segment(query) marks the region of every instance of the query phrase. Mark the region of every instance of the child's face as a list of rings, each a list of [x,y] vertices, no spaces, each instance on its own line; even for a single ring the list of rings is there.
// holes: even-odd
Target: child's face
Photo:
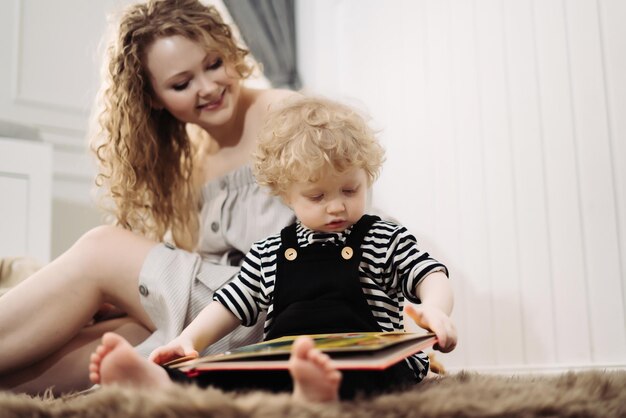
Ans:
[[[230,76],[236,72],[226,64],[218,52],[207,52],[202,44],[178,35],[158,39],[148,48],[146,64],[157,102],[165,108],[180,121],[197,124],[207,130],[224,125],[233,118],[240,91],[239,78]]]
[[[312,182],[308,181],[295,183],[287,191],[284,197],[286,202],[294,211],[298,219],[307,227],[313,230],[325,232],[335,232],[344,230],[358,221],[364,213],[365,209],[368,184],[367,176],[364,170],[359,168],[346,171],[342,173],[336,173],[329,169],[318,181]]]

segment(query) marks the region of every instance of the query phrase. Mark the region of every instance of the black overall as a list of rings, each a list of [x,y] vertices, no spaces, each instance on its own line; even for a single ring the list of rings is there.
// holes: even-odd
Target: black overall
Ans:
[[[296,224],[286,227],[281,233],[282,245],[278,253],[277,270],[273,295],[273,321],[265,339],[272,339],[287,335],[330,333],[362,331],[381,331],[364,296],[359,278],[359,266],[361,258],[361,244],[365,235],[377,218],[365,215],[353,227],[344,245],[339,246],[332,243],[315,243],[300,248],[297,243]]]
[[[344,246],[331,243],[313,243],[304,247],[298,247],[295,223],[281,231],[281,246],[277,254],[277,268],[273,296],[273,320],[265,339],[271,339],[290,335],[348,332],[381,331],[366,300],[359,278],[359,266],[361,259],[361,245],[364,237],[378,217],[365,215],[353,226]],[[370,393],[395,389],[415,382],[414,374],[404,361],[382,372],[361,371],[342,371],[341,398],[353,398],[357,392]],[[288,390],[292,387],[289,372],[242,372],[236,380],[243,380],[232,388],[250,388],[277,391]],[[213,376],[210,381],[205,379],[214,372],[198,376],[202,385],[216,385],[225,389],[231,389],[231,385],[221,377]],[[239,373],[227,372],[229,381]]]

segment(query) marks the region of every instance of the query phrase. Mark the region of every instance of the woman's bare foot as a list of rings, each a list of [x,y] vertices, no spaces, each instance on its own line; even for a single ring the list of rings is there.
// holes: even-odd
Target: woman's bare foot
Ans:
[[[314,343],[312,339],[308,337],[299,337],[294,343],[291,354],[289,364],[289,368],[293,381],[294,388],[293,395],[294,399],[320,403],[337,401],[339,398],[339,387],[341,380],[341,373],[335,369],[329,356],[314,347]]]
[[[157,388],[158,387],[165,387],[173,384],[165,370],[158,365],[140,356],[124,338],[117,334],[109,332],[103,335],[101,343],[90,357],[89,377],[92,382],[97,384],[106,385],[115,383],[128,386]]]

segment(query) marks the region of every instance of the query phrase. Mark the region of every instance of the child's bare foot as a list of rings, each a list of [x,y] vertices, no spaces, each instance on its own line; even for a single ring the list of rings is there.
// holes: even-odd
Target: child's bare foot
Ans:
[[[102,336],[102,341],[90,358],[89,377],[92,382],[97,384],[106,385],[115,383],[123,385],[142,387],[164,387],[172,384],[166,371],[156,364],[140,356],[124,338],[114,333],[107,333]]]
[[[337,401],[339,397],[338,393],[342,375],[332,364],[330,357],[314,347],[314,343],[312,339],[308,337],[299,337],[294,343],[291,354],[289,368],[293,380],[294,388],[293,395],[294,399],[302,400],[310,402],[328,402]]]

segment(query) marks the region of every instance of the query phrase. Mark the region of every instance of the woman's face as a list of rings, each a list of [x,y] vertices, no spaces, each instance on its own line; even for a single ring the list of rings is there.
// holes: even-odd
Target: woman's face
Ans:
[[[206,51],[202,44],[178,35],[157,39],[147,50],[146,66],[150,75],[150,79],[157,101],[156,106],[161,106],[168,110],[174,117],[183,122],[196,124],[207,130],[224,125],[233,118],[240,91],[239,78],[235,77],[236,71],[224,62],[222,55],[216,51]]]

